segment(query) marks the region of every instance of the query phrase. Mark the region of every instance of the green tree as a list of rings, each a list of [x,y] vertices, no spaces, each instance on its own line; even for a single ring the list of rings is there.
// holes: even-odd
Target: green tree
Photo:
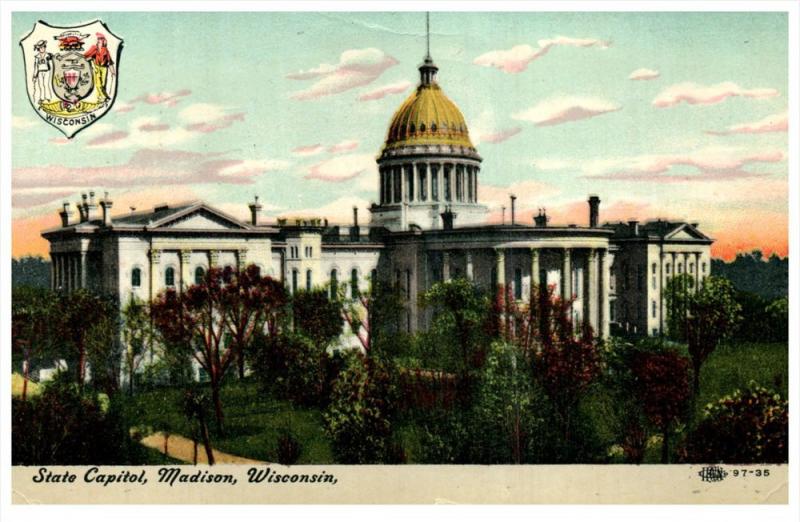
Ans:
[[[152,349],[154,338],[151,319],[148,307],[143,301],[132,295],[122,310],[122,333],[124,368],[128,376],[128,393],[132,396],[134,389],[134,380],[135,374],[143,359],[148,348]]]
[[[432,316],[430,332],[438,344],[438,348],[448,359],[448,369],[456,374],[461,402],[468,402],[472,391],[477,369],[481,367],[484,361],[486,349],[489,342],[485,327],[490,313],[490,303],[486,296],[471,282],[462,278],[435,284],[421,296],[420,302],[421,306],[431,311]]]
[[[118,329],[118,309],[115,303],[109,298],[97,295],[85,289],[80,289],[68,294],[61,294],[58,303],[58,327],[63,331],[66,351],[76,363],[76,381],[81,389],[85,384],[87,362],[92,362],[93,381],[98,382],[104,379],[114,389],[119,373],[115,347]]]
[[[301,290],[294,294],[291,300],[292,314],[295,329],[322,347],[327,346],[337,339],[343,330],[342,305],[339,300],[330,300],[328,292],[322,289],[314,289],[309,291]]]
[[[667,327],[668,335],[673,339],[684,342],[687,340],[688,329],[687,319],[691,305],[695,287],[695,279],[687,273],[683,273],[670,278],[667,282],[664,290],[664,294],[667,310]]]
[[[702,365],[722,340],[731,335],[740,320],[741,305],[736,301],[734,288],[730,281],[721,277],[709,276],[703,282],[701,289],[691,296],[686,329],[688,346],[694,372],[693,377],[693,394],[697,396],[700,384],[700,373]]]
[[[30,287],[18,287],[13,289],[12,304],[12,351],[15,357],[21,360],[23,379],[22,401],[26,400],[30,369],[33,362],[46,356],[52,352],[56,346],[56,335],[55,322],[58,316],[56,294],[46,289]]]

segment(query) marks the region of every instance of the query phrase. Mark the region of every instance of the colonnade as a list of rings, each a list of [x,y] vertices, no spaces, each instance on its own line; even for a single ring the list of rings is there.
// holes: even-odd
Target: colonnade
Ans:
[[[460,162],[433,162],[427,161],[380,166],[380,200],[382,205],[420,202],[454,202],[477,203],[478,179],[479,166]]]
[[[61,290],[69,292],[88,286],[88,263],[87,259],[88,255],[88,251],[79,251],[81,252],[58,253],[51,253],[51,290]]]

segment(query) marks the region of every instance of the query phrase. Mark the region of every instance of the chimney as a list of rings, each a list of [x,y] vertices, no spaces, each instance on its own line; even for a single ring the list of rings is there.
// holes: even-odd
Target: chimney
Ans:
[[[351,241],[358,241],[360,234],[360,228],[358,224],[358,207],[353,205],[353,224],[350,228],[350,237]]]
[[[514,225],[515,223],[515,200],[518,198],[514,195],[512,194],[508,197],[510,197],[511,207],[511,224]]]
[[[259,223],[259,216],[263,206],[259,202],[259,197],[254,195],[254,202],[249,204],[249,207],[251,215],[251,225],[256,227]]]
[[[632,237],[637,237],[639,234],[639,223],[637,220],[633,219],[629,219],[628,223],[631,233]]]
[[[72,217],[73,213],[70,208],[70,205],[66,200],[63,204],[63,209],[59,212],[60,218],[61,216],[62,227],[66,227],[72,225]]]
[[[81,196],[82,200],[75,204],[78,208],[79,214],[79,222],[82,223],[86,222],[88,220],[87,213],[88,211],[87,194],[83,193]]]
[[[452,230],[454,226],[454,221],[458,214],[452,212],[451,207],[447,206],[445,211],[441,214],[443,226],[443,230]]]
[[[534,216],[534,222],[536,227],[543,228],[547,226],[548,218],[546,214],[546,210],[541,208],[540,208],[537,216]]]
[[[589,225],[591,228],[595,228],[598,226],[599,218],[599,214],[600,198],[595,195],[591,195],[588,200],[589,206]]]
[[[113,201],[108,198],[108,192],[105,192],[103,200],[100,201],[100,206],[102,210],[102,215],[103,225],[107,227],[111,227],[111,217],[110,212],[113,205]]]
[[[97,204],[95,198],[95,192],[90,190],[89,194],[89,198],[87,206],[86,216],[87,222],[97,218]]]

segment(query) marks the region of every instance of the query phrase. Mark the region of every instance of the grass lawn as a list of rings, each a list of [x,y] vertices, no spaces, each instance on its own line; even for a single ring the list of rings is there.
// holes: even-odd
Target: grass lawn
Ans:
[[[216,449],[236,455],[264,461],[276,461],[276,445],[280,430],[289,427],[301,445],[301,453],[298,464],[311,463],[320,464],[333,462],[331,447],[325,431],[320,410],[299,408],[286,401],[279,400],[259,394],[256,382],[231,380],[223,389],[221,394],[225,419],[225,436],[217,435],[212,412],[209,420],[212,444]],[[129,402],[126,408],[127,418],[134,419],[138,426],[155,431],[166,431],[192,437],[194,428],[183,415],[182,398],[183,388],[162,388],[136,394]]]

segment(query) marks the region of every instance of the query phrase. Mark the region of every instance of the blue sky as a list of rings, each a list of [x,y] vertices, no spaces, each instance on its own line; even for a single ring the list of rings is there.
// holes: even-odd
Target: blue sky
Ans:
[[[480,197],[496,220],[509,191],[516,192],[522,216],[545,206],[555,221],[584,223],[586,195],[596,193],[602,198],[601,219],[671,217],[696,221],[718,241],[714,253],[725,256],[752,246],[787,254],[788,207],[786,114],[788,74],[787,17],[778,13],[432,13],[431,48],[443,89],[463,112],[483,160]],[[11,37],[15,43],[41,18],[55,25],[69,25],[100,18],[124,40],[116,105],[100,121],[65,144],[58,131],[38,120],[27,100],[21,51],[13,54],[13,181],[14,255],[45,251],[36,229],[57,223],[56,209],[63,199],[74,201],[82,189],[109,190],[119,210],[198,198],[243,217],[253,194],[259,194],[271,216],[304,212],[346,221],[353,203],[365,207],[375,198],[377,184],[374,157],[379,153],[392,113],[415,87],[425,47],[423,13],[77,13],[50,15],[14,13]]]

